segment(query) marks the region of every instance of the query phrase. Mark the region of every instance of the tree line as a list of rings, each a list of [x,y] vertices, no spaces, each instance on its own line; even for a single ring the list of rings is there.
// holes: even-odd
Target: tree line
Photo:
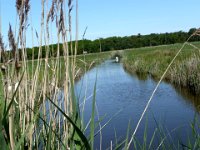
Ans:
[[[141,35],[141,34],[129,36],[121,37],[113,36],[115,37],[102,38],[94,40],[83,39],[78,41],[77,55],[82,54],[84,53],[82,52],[92,53],[101,52],[99,51],[105,52],[103,51],[120,50],[134,48],[146,47],[151,46],[165,45],[185,42],[196,30],[196,28],[192,28],[187,32],[180,31],[176,32],[168,33],[163,33],[157,34],[153,33],[148,35]],[[52,44],[48,46],[46,45],[41,47],[41,58],[45,58],[47,53],[50,57],[56,57],[57,53],[58,46],[59,46],[59,50],[60,56],[64,56],[63,44],[61,43],[59,44]],[[32,48],[26,48],[27,56],[28,59],[38,59],[39,47],[34,47]],[[69,50],[69,54],[71,55],[75,46],[75,41],[73,41],[68,43]],[[196,41],[200,41],[200,37],[199,36],[195,36],[190,39],[191,42]],[[19,53],[21,53],[20,50],[19,48]],[[48,48],[48,54],[47,52],[46,54],[47,50]]]

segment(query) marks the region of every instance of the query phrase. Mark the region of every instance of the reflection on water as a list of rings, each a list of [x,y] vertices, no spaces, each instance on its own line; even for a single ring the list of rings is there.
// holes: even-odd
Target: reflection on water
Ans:
[[[194,107],[198,113],[199,111],[200,113],[200,95],[196,95],[191,92],[190,89],[184,87],[180,87],[173,85],[172,86],[177,93],[184,97],[183,100],[184,100],[189,104],[187,105],[192,105],[192,107]],[[151,78],[148,74],[144,73],[131,73],[131,75],[139,80],[148,80],[148,78],[154,79],[155,78]],[[125,68],[123,69],[128,73],[129,73]],[[163,81],[167,83],[165,84],[170,84],[165,81]]]
[[[148,78],[148,74],[144,73],[138,73],[140,72],[136,73],[131,73],[131,75],[135,77],[139,80],[147,80]],[[128,73],[129,73],[128,69],[127,71],[125,67],[124,70]]]
[[[129,74],[124,70],[121,63],[113,63],[113,61],[109,60],[94,68],[85,74],[76,84],[76,92],[79,98],[80,104],[85,97],[87,97],[84,111],[85,123],[89,121],[92,109],[92,95],[97,74],[97,83],[96,102],[98,110],[98,114],[101,116],[105,116],[101,122],[102,126],[120,110],[123,110],[115,117],[109,123],[102,131],[103,141],[102,149],[105,149],[110,146],[111,140],[115,145],[115,136],[120,140],[125,138],[129,121],[131,119],[131,132],[135,129],[136,124],[143,111],[150,96],[156,85],[155,81],[148,77],[141,76],[137,77]],[[145,128],[147,124],[147,142],[149,142],[156,128],[160,125],[169,132],[174,130],[176,128],[176,132],[172,132],[170,138],[166,138],[166,142],[177,144],[179,139],[184,143],[191,134],[190,125],[191,121],[193,120],[197,110],[198,103],[197,99],[194,100],[187,95],[183,95],[187,93],[182,90],[184,94],[180,94],[180,91],[175,90],[171,85],[163,82],[159,87],[142,122],[136,135],[139,141],[142,142]],[[99,135],[95,139],[95,148],[99,149]],[[155,145],[159,143],[159,138],[158,136],[154,142]],[[90,131],[87,129],[86,134]],[[82,105],[81,106],[82,111]]]
[[[184,99],[188,104],[189,105],[190,105],[196,109],[196,113],[197,111],[199,114],[200,110],[200,96],[192,94],[189,89],[181,87],[175,87],[174,85],[174,88],[178,94],[179,93],[182,97],[183,95]]]

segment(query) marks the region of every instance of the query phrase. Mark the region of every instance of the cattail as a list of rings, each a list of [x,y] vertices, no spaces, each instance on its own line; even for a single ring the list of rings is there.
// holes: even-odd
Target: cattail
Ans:
[[[69,0],[68,2],[68,6],[69,12],[68,10],[69,18],[69,31],[71,31],[71,12],[73,8],[72,4],[72,0]]]
[[[49,29],[48,24],[51,17],[51,19],[52,23],[54,21],[55,13],[54,14],[55,10],[55,0],[53,0],[52,3],[52,4],[47,16],[47,26],[46,24],[47,36],[49,40]]]
[[[16,5],[17,13],[20,14],[20,12],[22,5],[22,0],[16,0]]]
[[[22,32],[24,28],[23,24],[26,18],[25,14],[23,12],[21,15],[20,25],[22,29]]]
[[[9,45],[12,51],[13,57],[13,58],[17,59],[15,58],[16,52],[16,46],[14,37],[12,29],[10,23],[9,25],[8,37],[9,39]]]
[[[68,7],[71,7],[72,1],[73,0],[68,0]]]
[[[60,16],[59,23],[59,32],[61,32],[61,30],[64,34],[64,16],[63,9],[63,5],[61,4]]]
[[[72,5],[69,9],[69,13],[71,13],[71,12],[73,8],[73,7]]]
[[[16,6],[17,12],[21,21],[20,22],[20,26],[24,27],[23,26],[23,24],[27,21],[28,15],[28,13],[30,9],[30,0],[16,0]],[[23,28],[22,29],[23,31]]]
[[[13,55],[14,60],[15,58],[15,67],[17,71],[18,72],[21,67],[21,63],[20,65],[16,56],[16,50],[17,50],[14,37],[12,29],[10,23],[9,25],[9,30],[8,34],[9,40],[9,45],[11,48]]]
[[[36,38],[39,39],[38,33],[35,29]]]
[[[30,2],[29,4],[30,1],[29,0],[25,0],[25,15],[28,16],[28,13],[30,9]]]
[[[68,2],[69,14],[70,14],[73,8],[72,4],[72,0],[68,0]]]
[[[47,22],[48,24],[50,17],[52,22],[54,21],[55,13],[55,8],[56,0],[53,0],[52,3],[50,10],[47,16]]]

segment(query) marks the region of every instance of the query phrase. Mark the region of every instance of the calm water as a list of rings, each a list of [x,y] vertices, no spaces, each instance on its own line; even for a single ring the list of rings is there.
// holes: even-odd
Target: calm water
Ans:
[[[102,143],[103,150],[109,147],[111,140],[114,146],[115,143],[115,133],[119,141],[123,139],[126,135],[129,119],[131,122],[131,134],[135,128],[136,124],[139,119],[150,96],[156,85],[155,81],[149,78],[145,80],[141,80],[138,78],[127,73],[123,68],[122,64],[112,62],[114,61],[109,60],[94,68],[84,75],[80,81],[76,85],[76,92],[80,100],[81,111],[83,106],[81,104],[86,94],[86,101],[84,113],[85,120],[85,124],[88,122],[91,114],[92,104],[92,96],[94,88],[95,80],[97,81],[96,103],[97,105],[99,115],[104,117],[100,124],[103,125],[118,112],[120,111],[109,123],[102,131],[103,140]],[[198,98],[190,96],[184,91],[174,89],[170,84],[162,83],[155,95],[136,135],[139,141],[142,141],[145,128],[147,126],[148,142],[158,124],[162,126],[167,133],[173,131],[166,141],[168,143],[172,142],[176,144],[178,139],[183,142],[187,141],[187,137],[191,135],[191,129],[189,126],[194,117],[197,112]],[[95,139],[95,147],[99,150],[99,135]],[[159,140],[159,135],[155,140],[154,145],[158,144]],[[174,133],[173,129],[177,128],[178,127]],[[97,74],[97,80],[95,79]]]

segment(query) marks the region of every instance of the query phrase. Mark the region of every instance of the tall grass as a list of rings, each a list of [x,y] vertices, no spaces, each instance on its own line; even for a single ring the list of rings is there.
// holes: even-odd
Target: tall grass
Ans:
[[[125,70],[133,74],[139,75],[150,76],[156,80],[160,79],[163,73],[168,66],[170,62],[176,54],[180,48],[181,48],[182,44],[176,44],[174,45],[162,46],[156,47],[142,48],[129,51],[125,51],[124,56],[123,63]],[[199,42],[195,42],[193,43],[185,42],[184,46],[179,54],[174,61],[174,62],[166,73],[163,79],[164,80],[169,82],[175,85],[175,86],[187,88],[194,94],[198,94],[200,93],[199,88],[199,62],[199,48],[200,50]]]
[[[160,84],[165,78],[166,75],[171,67],[174,63],[177,58],[185,47],[187,45],[191,46],[198,50],[200,49],[194,45],[188,43],[190,39],[194,36],[199,35],[200,30],[199,29],[195,31],[187,40],[175,54],[176,55],[172,56],[171,60],[166,64],[166,68],[165,66],[163,73],[162,71],[160,78],[159,76],[159,80],[150,97],[142,113],[140,118],[137,123],[136,127],[132,135],[128,144],[127,149],[129,149],[131,144],[134,140],[136,133],[137,132],[143,118],[153,98]],[[198,66],[194,64],[190,65],[193,66],[196,70],[196,72],[198,72],[197,67],[195,66]],[[149,73],[149,70],[145,71],[141,71],[139,70],[138,72],[144,73]],[[198,82],[198,80],[193,78],[193,79],[192,83],[197,82]],[[196,86],[195,89],[198,89],[198,86]],[[144,62],[147,61],[143,59]],[[189,71],[192,69],[188,69]],[[159,64],[161,65],[164,63]],[[163,58],[162,56],[161,60]],[[190,85],[189,88],[191,87]],[[182,82],[182,79],[181,80]]]
[[[93,144],[89,144],[90,140],[84,135],[85,126],[83,125],[80,117],[78,101],[75,94],[74,89],[75,78],[78,73],[77,64],[77,56],[76,56],[78,44],[77,41],[74,48],[72,44],[68,47],[68,42],[72,41],[72,20],[71,14],[73,9],[73,3],[71,0],[65,1],[52,0],[49,10],[47,9],[49,1],[41,0],[40,33],[35,32],[37,40],[39,44],[38,60],[28,61],[26,51],[26,35],[29,22],[29,12],[31,8],[29,0],[16,0],[16,4],[18,31],[16,35],[14,33],[11,24],[8,32],[9,42],[9,46],[12,52],[12,56],[6,56],[2,35],[0,39],[1,53],[0,57],[3,62],[1,65],[1,70],[3,94],[0,99],[1,101],[1,111],[0,116],[1,122],[0,127],[1,131],[0,136],[2,140],[1,148],[4,149],[83,149],[91,149]],[[50,59],[49,54],[51,38],[49,28],[49,24],[55,24],[57,31],[57,44],[58,42],[57,57],[54,59]],[[78,40],[78,0],[75,2],[76,8],[76,40]],[[46,56],[44,60],[41,59],[42,44],[45,43],[46,51]],[[64,56],[60,59],[59,47],[59,43],[63,43]],[[91,143],[93,143],[94,133],[94,120],[91,124]],[[63,87],[63,101],[60,100],[61,87]],[[33,44],[34,42],[34,34],[32,29]],[[34,59],[34,48],[33,50],[32,57]],[[70,52],[73,57],[68,57]],[[95,96],[94,98],[94,107],[95,105]],[[70,41],[67,40],[69,36]],[[34,13],[33,9],[31,12]],[[94,112],[92,117],[94,117]]]

